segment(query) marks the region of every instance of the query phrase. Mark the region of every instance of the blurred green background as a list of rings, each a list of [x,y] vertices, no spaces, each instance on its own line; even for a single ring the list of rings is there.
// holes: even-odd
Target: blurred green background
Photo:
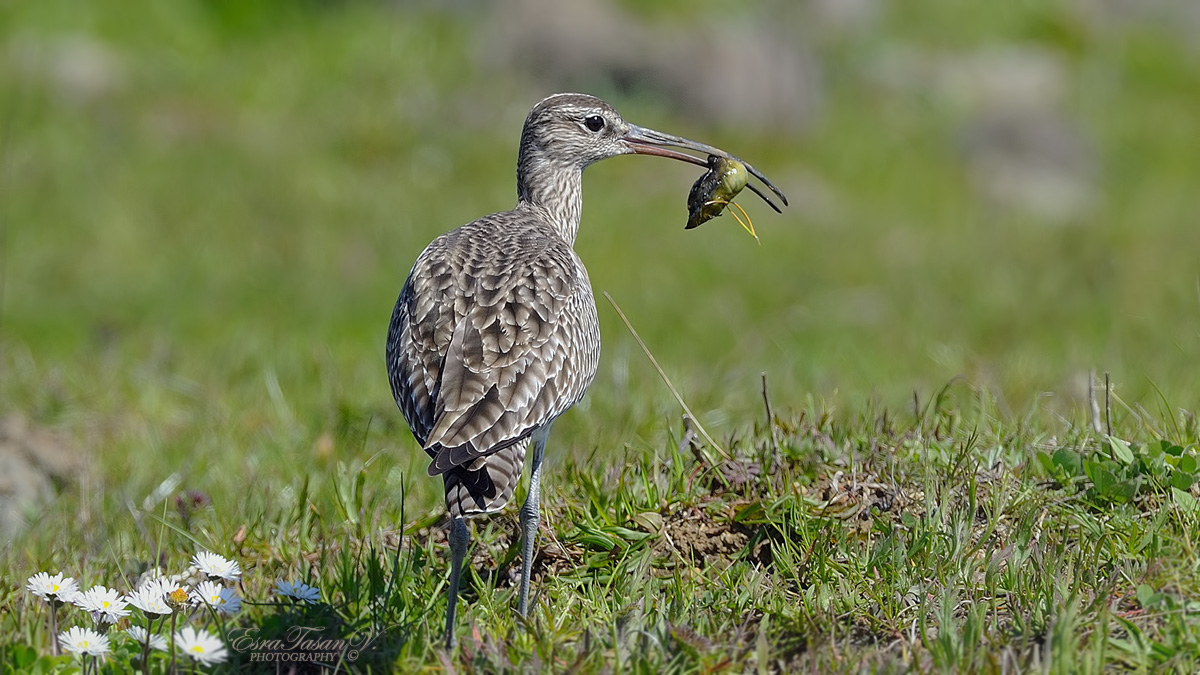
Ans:
[[[1085,419],[1086,373],[1111,371],[1120,401],[1153,409],[1197,408],[1200,343],[1200,236],[1196,186],[1200,171],[1200,13],[1191,2],[890,2],[883,0],[584,2],[310,2],[8,0],[0,8],[0,407],[75,432],[110,473],[143,495],[172,466],[228,471],[233,486],[271,465],[304,466],[396,448],[401,469],[423,473],[423,462],[390,398],[381,352],[391,308],[414,258],[431,238],[474,217],[512,207],[516,142],[528,107],[554,90],[584,90],[608,99],[632,122],[716,144],[753,162],[788,194],[793,204],[779,217],[748,193],[741,198],[763,241],[759,246],[728,217],[684,233],[692,166],[646,158],[617,158],[589,169],[579,250],[596,289],[613,294],[702,420],[720,437],[744,432],[762,413],[759,373],[767,373],[777,411],[799,408],[809,394],[851,409],[875,401],[900,410],[959,375],[996,396],[1003,410]],[[587,401],[556,426],[557,453],[658,446],[679,417],[674,402],[610,307],[601,300],[604,347],[600,373]]]

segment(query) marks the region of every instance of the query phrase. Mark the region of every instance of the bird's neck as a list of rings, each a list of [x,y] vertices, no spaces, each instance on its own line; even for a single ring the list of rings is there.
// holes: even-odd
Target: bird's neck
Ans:
[[[580,224],[582,209],[582,169],[576,166],[560,164],[538,157],[534,157],[520,163],[518,167],[518,205],[522,204],[537,207],[548,215],[550,223],[558,235],[567,243],[573,246]]]

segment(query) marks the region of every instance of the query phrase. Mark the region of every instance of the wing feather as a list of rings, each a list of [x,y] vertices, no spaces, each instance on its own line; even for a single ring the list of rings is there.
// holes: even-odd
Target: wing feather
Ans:
[[[388,360],[394,397],[418,440],[432,459],[429,472],[432,476],[476,465],[478,459],[525,441],[534,430],[547,424],[580,399],[594,378],[599,354],[599,335],[594,300],[585,269],[571,248],[537,220],[517,218],[519,211],[483,218],[436,239],[417,259],[397,303],[388,337]]]

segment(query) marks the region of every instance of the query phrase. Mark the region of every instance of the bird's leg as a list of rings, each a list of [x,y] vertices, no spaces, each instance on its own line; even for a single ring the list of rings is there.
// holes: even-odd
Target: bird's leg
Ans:
[[[526,499],[520,510],[520,524],[522,532],[522,569],[518,602],[518,612],[523,618],[527,615],[529,588],[535,541],[540,522],[540,505],[539,498],[541,465],[549,429],[545,428],[533,437],[533,453],[529,486]]]
[[[455,645],[455,618],[459,584],[465,556],[471,537],[465,518],[459,516],[451,518],[448,537],[451,554],[451,561],[446,618],[446,628],[445,637],[447,650],[453,649]]]

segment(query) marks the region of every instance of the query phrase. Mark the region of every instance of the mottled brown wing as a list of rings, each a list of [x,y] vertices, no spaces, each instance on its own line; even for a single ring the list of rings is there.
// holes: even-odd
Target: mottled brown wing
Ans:
[[[393,394],[415,436],[432,458],[430,475],[455,471],[461,485],[481,482],[466,473],[492,467],[493,478],[519,474],[528,436],[534,429],[549,423],[581,398],[595,375],[599,351],[598,321],[587,273],[570,247],[548,230],[535,224],[513,226],[514,212],[483,218],[436,239],[419,257],[398,300],[389,331],[387,354]]]

